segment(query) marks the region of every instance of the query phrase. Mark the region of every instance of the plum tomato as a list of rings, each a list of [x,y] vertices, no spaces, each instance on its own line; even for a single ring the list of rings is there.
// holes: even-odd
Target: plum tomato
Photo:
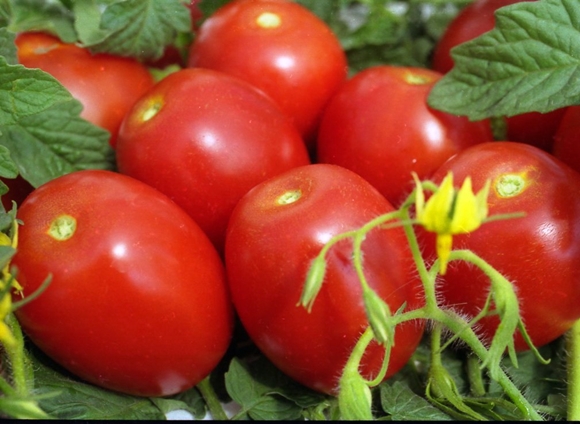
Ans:
[[[137,396],[165,396],[186,390],[197,384],[214,369],[228,348],[233,328],[233,309],[225,279],[224,265],[211,242],[195,222],[165,195],[137,180],[111,171],[87,170],[74,172],[50,181],[33,191],[20,206],[17,216],[24,224],[20,226],[17,252],[12,263],[18,268],[17,276],[26,297],[34,293],[50,274],[52,280],[41,294],[15,312],[25,333],[46,354],[78,377],[101,387]]]
[[[534,0],[475,0],[462,9],[449,25],[439,40],[433,52],[431,65],[434,70],[445,74],[452,69],[454,64],[450,51],[453,47],[477,37],[494,28],[495,24],[495,11],[500,8],[524,1],[536,1]],[[553,136],[566,108],[562,108],[546,113],[532,112],[506,117],[506,130],[505,139],[534,145],[548,152],[551,148]]]
[[[564,114],[556,132],[554,135],[554,140],[552,148],[552,154],[570,166],[578,172],[580,172],[580,106],[569,106]]]
[[[308,145],[312,147],[322,111],[330,96],[346,78],[348,70],[346,56],[338,39],[326,23],[309,10],[296,2],[285,0],[237,0],[223,6],[206,19],[199,29],[198,34],[190,48],[189,66],[210,68],[234,75],[249,82],[262,90],[278,103],[283,111],[292,117]]]
[[[480,144],[462,151],[445,163],[432,177],[437,184],[451,170],[456,186],[460,185],[467,176],[471,177],[474,191],[480,190],[488,179],[492,182],[488,199],[489,215],[523,212],[526,216],[488,222],[469,234],[453,236],[453,248],[469,249],[485,260],[514,284],[520,304],[523,321],[533,343],[539,347],[561,336],[580,316],[580,228],[580,175],[545,151],[523,143],[498,141]],[[482,271],[465,262],[455,261],[449,263],[446,274],[440,280],[439,293],[442,304],[455,309],[463,315],[472,317],[479,313],[489,292],[489,281]],[[497,315],[481,319],[478,329],[483,338],[490,341],[498,325]],[[421,237],[424,251],[427,256],[433,256],[435,242],[429,237]],[[515,337],[516,350],[527,350],[527,345],[518,331]]]
[[[442,75],[434,71],[419,68],[379,65],[362,70],[341,87],[329,103],[324,113],[318,134],[317,155],[318,162],[337,164],[356,172],[376,187],[395,207],[412,189],[412,171],[416,172],[421,179],[429,177],[445,160],[466,147],[493,139],[489,121],[472,122],[465,117],[455,116],[429,108],[426,102],[429,91]]]
[[[247,193],[235,208],[228,228],[225,252],[227,276],[235,308],[244,327],[259,349],[281,370],[297,381],[317,391],[335,395],[342,369],[362,331],[368,326],[358,277],[351,262],[352,242],[346,239],[331,248],[327,256],[327,275],[310,313],[298,303],[311,262],[334,235],[358,228],[377,216],[395,209],[376,189],[358,175],[342,167],[326,164],[313,164],[296,168],[260,184]],[[422,287],[414,269],[404,232],[399,228],[372,230],[363,243],[364,269],[370,285],[394,312],[406,301],[408,309],[415,309],[423,303]],[[397,372],[410,358],[423,334],[422,322],[407,322],[397,327],[387,377]],[[377,374],[385,350],[373,341],[365,354],[363,372],[367,377]]]
[[[83,106],[82,117],[97,126],[104,128],[111,133],[110,144],[114,147],[116,143],[116,137],[122,120],[135,101],[154,85],[154,80],[147,68],[135,59],[107,54],[92,54],[89,50],[73,44],[64,43],[54,36],[42,33],[31,32],[18,34],[15,41],[18,51],[18,61],[27,68],[39,68],[55,77]]]
[[[127,115],[120,130],[117,146],[117,163],[120,172],[141,180],[165,193],[193,217],[221,252],[229,216],[238,200],[254,185],[291,168],[311,163],[302,138],[291,121],[272,100],[247,82],[221,72],[206,69],[190,68],[173,73],[162,80],[142,98]]]

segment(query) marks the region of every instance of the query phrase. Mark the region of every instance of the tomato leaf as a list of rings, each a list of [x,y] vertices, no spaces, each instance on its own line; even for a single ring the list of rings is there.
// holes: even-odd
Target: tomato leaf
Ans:
[[[151,400],[165,415],[174,410],[183,410],[189,412],[197,419],[203,418],[206,414],[206,410],[204,401],[200,393],[194,388],[168,398],[151,398]]]
[[[15,34],[9,32],[5,29],[3,27],[0,31],[0,56],[4,57],[8,64],[13,65],[18,63],[17,55],[15,45]]]
[[[31,355],[34,365],[35,395],[39,397],[39,404],[44,411],[57,419],[88,420],[120,419],[141,420],[160,420],[165,418],[164,414],[149,398],[135,397],[110,391],[76,380],[48,365],[40,359],[43,355],[37,352],[39,356]]]
[[[580,84],[575,83],[580,77],[580,3],[576,0],[541,0],[534,2],[522,2],[498,9],[496,13],[496,25],[494,29],[470,41],[455,47],[451,52],[455,64],[454,68],[435,85],[428,100],[431,107],[450,113],[464,115],[474,120],[495,116],[511,116],[531,111],[546,112],[566,106],[580,103]]]
[[[80,32],[81,42],[95,52],[105,52],[125,56],[130,56],[140,59],[156,59],[162,56],[165,47],[174,41],[178,32],[189,32],[191,28],[191,18],[189,10],[182,0],[124,0],[108,5],[102,14],[100,24],[96,30],[100,31],[96,36],[94,32]],[[95,15],[94,10],[87,8],[88,12],[94,21]]]
[[[301,386],[296,383],[283,374],[262,356],[259,359],[253,362],[247,363],[237,358],[233,358],[225,375],[225,383],[227,391],[231,398],[241,406],[241,415],[254,419],[267,420],[293,420],[301,417],[303,409],[319,405],[326,397]]]
[[[380,396],[382,408],[390,415],[390,419],[397,421],[405,421],[410,420],[414,421],[421,420],[451,420],[451,417],[435,407],[424,398],[414,393],[409,387],[396,380],[393,384],[385,383],[380,386]]]
[[[37,69],[28,69],[20,65],[9,65],[4,57],[0,57],[0,145],[10,152],[9,156],[14,162],[23,178],[36,187],[51,179],[75,170],[92,168],[107,169],[112,167],[112,151],[108,142],[109,136],[108,132],[91,124],[80,117],[82,107],[58,81],[48,74]],[[9,33],[5,30],[0,30],[0,40],[5,40]],[[7,156],[5,151],[1,158],[5,167],[11,165],[6,163]]]
[[[8,29],[14,32],[37,31],[41,31],[56,35],[65,42],[72,42],[76,41],[76,34],[74,30],[73,20],[73,16],[70,10],[58,2],[48,2],[45,0],[4,0],[1,13]]]

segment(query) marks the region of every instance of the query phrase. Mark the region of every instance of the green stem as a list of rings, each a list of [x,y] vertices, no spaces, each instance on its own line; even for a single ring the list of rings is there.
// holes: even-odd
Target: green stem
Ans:
[[[363,356],[368,346],[373,339],[373,332],[370,326],[366,328],[353,349],[344,369],[350,372],[358,371]]]
[[[20,396],[24,398],[29,395],[29,382],[27,377],[24,348],[24,338],[19,324],[13,313],[9,313],[6,318],[7,323],[10,328],[16,342],[12,346],[6,345],[4,346],[11,368],[14,388],[16,393]]]
[[[208,376],[199,383],[196,387],[200,392],[205,401],[209,411],[213,419],[217,421],[225,421],[229,419],[225,412],[222,405],[217,396],[212,386],[210,381],[210,377]]]
[[[568,354],[567,356],[568,360],[567,367],[568,371],[567,416],[567,421],[576,421],[580,420],[580,320],[578,320],[568,332],[566,336]]]

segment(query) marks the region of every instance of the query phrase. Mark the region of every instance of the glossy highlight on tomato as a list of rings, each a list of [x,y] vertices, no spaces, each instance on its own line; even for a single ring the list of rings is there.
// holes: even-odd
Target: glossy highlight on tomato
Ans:
[[[110,143],[114,148],[118,131],[124,116],[132,106],[154,83],[153,78],[146,67],[135,59],[102,53],[92,54],[89,50],[70,43],[64,43],[52,35],[36,32],[18,34],[15,41],[18,48],[18,59],[21,64],[29,68],[39,68],[55,77],[83,106],[81,117],[111,133]]]
[[[351,240],[343,240],[329,250],[325,280],[310,312],[298,305],[310,265],[325,244],[335,235],[358,228],[377,216],[394,210],[393,206],[371,185],[355,173],[339,166],[326,164],[314,164],[296,168],[262,183],[247,193],[240,201],[233,212],[227,232],[225,256],[228,281],[236,310],[245,329],[262,352],[283,372],[308,387],[325,393],[336,394],[341,373],[357,340],[368,325],[359,280],[351,261],[353,249]],[[370,285],[394,312],[405,302],[409,310],[422,305],[422,286],[416,274],[403,229],[372,230],[363,242],[364,270]],[[387,375],[392,376],[405,365],[418,345],[423,333],[423,323],[408,322],[397,327]],[[365,353],[361,372],[367,377],[378,374],[385,350],[373,342]]]
[[[460,185],[467,176],[471,177],[474,191],[480,190],[488,179],[492,182],[488,199],[489,215],[523,213],[524,217],[498,220],[486,223],[472,233],[454,236],[452,245],[456,249],[471,249],[507,278],[515,287],[524,323],[533,343],[538,347],[554,340],[566,332],[580,316],[580,266],[580,174],[541,149],[522,143],[500,141],[480,144],[462,151],[443,165],[433,176],[434,182],[440,182],[448,172],[452,172],[456,186]],[[489,280],[481,270],[463,261],[451,261],[438,286],[442,304],[454,309],[463,315],[473,317],[479,313],[489,293]],[[496,315],[480,320],[476,328],[485,340],[491,340],[499,322]],[[434,249],[435,243],[431,236],[424,235],[422,245],[427,257],[435,257]],[[516,350],[527,350],[527,345],[519,332],[515,336]]]
[[[23,287],[25,297],[36,291],[47,277],[51,276],[50,284],[39,296],[15,312],[24,331],[32,342],[58,363],[84,380],[108,389],[139,396],[167,396],[189,389],[208,375],[219,362],[229,346],[233,325],[233,309],[226,284],[224,267],[213,245],[195,222],[166,196],[138,180],[110,171],[89,170],[74,172],[50,181],[32,192],[22,204],[17,215],[20,221],[18,249],[12,263],[18,270],[18,280]]]

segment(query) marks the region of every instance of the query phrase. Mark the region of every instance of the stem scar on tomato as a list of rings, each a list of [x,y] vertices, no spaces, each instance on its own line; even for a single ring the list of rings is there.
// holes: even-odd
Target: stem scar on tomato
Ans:
[[[420,75],[416,73],[412,72],[406,72],[403,77],[406,83],[407,83],[411,85],[424,85],[432,83],[435,80],[431,77],[426,75]]]
[[[64,215],[60,215],[52,221],[48,230],[47,234],[53,238],[58,241],[64,241],[69,239],[73,236],[76,231],[77,223],[75,218],[66,214],[62,214]]]
[[[299,188],[294,190],[289,190],[284,193],[277,198],[277,203],[280,205],[285,205],[294,203],[299,200],[302,196],[302,192]]]
[[[276,28],[280,26],[282,22],[281,18],[278,14],[271,12],[262,12],[256,19],[256,23],[260,28],[267,29],[272,28]]]
[[[140,114],[139,115],[141,118],[142,122],[148,121],[154,117],[164,106],[164,102],[162,98],[157,96],[151,98],[146,101]]]
[[[494,182],[493,187],[495,191],[500,197],[505,198],[514,197],[522,193],[527,187],[527,179],[525,173],[506,173],[508,174],[503,174],[496,178]]]

